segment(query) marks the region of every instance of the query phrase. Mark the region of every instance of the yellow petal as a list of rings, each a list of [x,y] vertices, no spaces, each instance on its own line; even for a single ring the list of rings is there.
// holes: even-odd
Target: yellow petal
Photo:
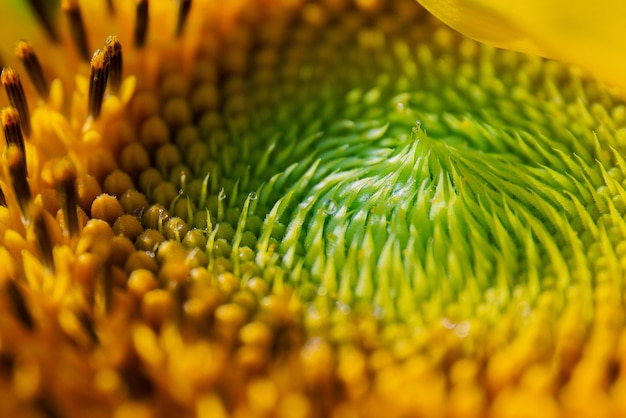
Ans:
[[[584,1],[580,0],[523,0],[512,2],[497,0],[418,0],[431,12],[440,19],[467,36],[494,46],[543,56],[578,65],[590,75],[621,89],[622,94],[626,93],[626,56],[623,52],[626,46],[626,2],[611,0]]]

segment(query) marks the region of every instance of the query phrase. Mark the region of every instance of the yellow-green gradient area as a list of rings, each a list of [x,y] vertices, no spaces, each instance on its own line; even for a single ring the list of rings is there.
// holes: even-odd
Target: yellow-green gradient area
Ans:
[[[624,324],[626,106],[623,101],[564,64],[479,44],[440,24],[414,1],[240,1],[227,9],[208,1],[193,2],[184,34],[174,37],[175,6],[154,1],[146,45],[133,46],[134,8],[117,1],[109,12],[104,1],[81,5],[86,25],[92,49],[120,27],[126,77],[119,92],[107,89],[99,118],[87,112],[89,66],[78,61],[61,11],[57,17],[60,43],[32,41],[51,82],[49,98],[37,98],[26,74],[21,74],[31,110],[32,134],[24,139],[30,198],[25,200],[16,170],[22,157],[14,145],[4,147],[0,186],[7,202],[0,206],[0,411],[23,417],[524,417],[619,416],[626,413],[626,388],[621,368],[626,340]],[[78,231],[71,232],[67,212],[78,215]],[[76,204],[68,203],[68,183],[76,187]],[[46,61],[46,53],[68,57],[67,62]],[[88,10],[104,10],[106,19],[89,14]],[[11,111],[2,111],[5,133]]]
[[[590,77],[595,77],[612,86],[624,97],[626,84],[622,75],[626,66],[626,61],[620,52],[626,45],[626,36],[623,30],[626,13],[626,4],[615,0],[584,1],[559,1],[523,0],[512,3],[495,0],[418,0],[431,12],[440,19],[465,35],[477,40],[499,47],[527,53],[535,54],[577,65]]]

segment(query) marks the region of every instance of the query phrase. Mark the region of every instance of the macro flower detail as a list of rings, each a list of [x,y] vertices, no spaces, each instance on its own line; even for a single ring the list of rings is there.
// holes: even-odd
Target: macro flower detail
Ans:
[[[622,99],[565,64],[482,45],[446,28],[413,0],[241,0],[224,3],[211,1],[44,1],[15,3],[0,19],[13,43],[3,48],[1,121],[5,140],[0,188],[0,407],[8,416],[118,417],[422,417],[620,416],[626,412],[622,368],[624,346],[623,283],[626,256],[625,187],[626,108]],[[14,16],[29,23],[15,27]]]
[[[548,2],[537,0],[526,0],[513,4],[492,0],[419,0],[422,5],[445,23],[471,38],[499,47],[546,57],[577,65],[590,77],[595,77],[619,89],[623,98],[625,85],[622,75],[626,66],[626,60],[614,52],[624,48],[623,25],[623,17],[626,12],[626,4],[609,0],[602,0],[592,3],[555,0]]]

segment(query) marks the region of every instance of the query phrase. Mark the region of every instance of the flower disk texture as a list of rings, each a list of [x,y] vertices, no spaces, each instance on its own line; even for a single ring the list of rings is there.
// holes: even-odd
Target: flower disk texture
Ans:
[[[564,64],[478,44],[441,25],[413,0],[280,0],[217,2],[209,1],[101,1],[68,1],[44,11],[36,0],[13,12],[28,21],[38,16],[41,28],[26,34],[8,29],[4,37],[32,39],[18,44],[16,60],[5,49],[1,122],[6,140],[0,189],[0,411],[22,417],[434,417],[619,416],[626,413],[626,386],[621,370],[626,344],[623,283],[626,266],[626,107],[623,101]],[[31,59],[39,56],[41,73]]]

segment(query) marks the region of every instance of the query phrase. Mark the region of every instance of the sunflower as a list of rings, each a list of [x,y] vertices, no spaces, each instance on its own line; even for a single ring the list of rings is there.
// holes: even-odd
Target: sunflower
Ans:
[[[3,15],[2,125],[6,141],[0,187],[0,412],[15,417],[522,417],[621,416],[626,414],[626,388],[621,370],[625,350],[623,277],[626,266],[626,109],[624,102],[601,84],[581,77],[577,67],[480,44],[442,25],[413,0],[283,0],[77,1],[33,1],[6,6]]]

